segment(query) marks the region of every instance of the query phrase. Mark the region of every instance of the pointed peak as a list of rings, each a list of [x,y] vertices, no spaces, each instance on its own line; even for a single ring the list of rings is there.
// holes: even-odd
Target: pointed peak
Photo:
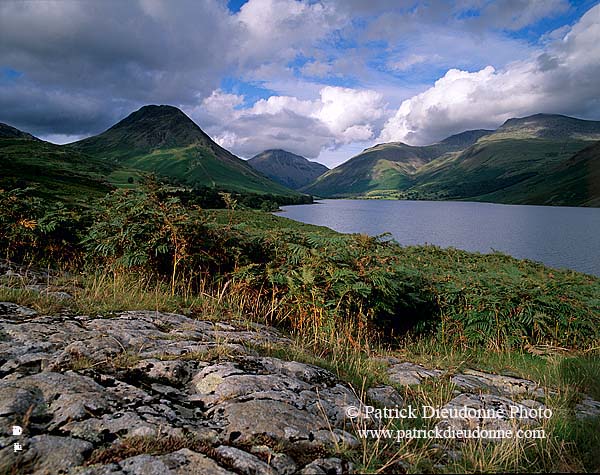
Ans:
[[[169,148],[184,147],[195,144],[211,145],[213,141],[185,113],[176,107],[167,105],[146,105],[135,111],[103,133],[77,143],[83,147],[91,146],[95,148],[100,145],[106,150],[118,149],[124,152],[148,152],[162,148]]]

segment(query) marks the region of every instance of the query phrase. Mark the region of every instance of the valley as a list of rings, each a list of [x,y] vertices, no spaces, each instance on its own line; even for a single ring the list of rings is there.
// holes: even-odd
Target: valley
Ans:
[[[600,139],[600,122],[586,121],[563,116],[538,114],[526,118],[509,120],[495,131],[471,131],[451,137],[437,144],[418,147],[397,143],[376,145],[321,176],[302,190],[320,197],[352,197],[435,200],[461,200],[521,204],[584,206],[596,206],[599,198],[597,187],[590,185],[591,179],[588,175],[600,160],[597,144]],[[563,185],[562,194],[559,182],[566,167],[570,177]],[[574,157],[588,147],[584,162]]]

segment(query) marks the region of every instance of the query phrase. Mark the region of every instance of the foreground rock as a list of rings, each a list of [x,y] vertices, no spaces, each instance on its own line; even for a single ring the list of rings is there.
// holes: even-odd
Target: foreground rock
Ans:
[[[333,475],[352,473],[354,467],[346,458],[352,449],[363,451],[364,435],[355,428],[376,429],[387,421],[346,416],[363,406],[350,387],[328,371],[315,366],[261,355],[258,348],[274,345],[281,348],[292,343],[273,328],[253,323],[200,321],[175,314],[145,311],[125,312],[112,316],[46,316],[16,304],[0,302],[0,473],[116,475],[148,474]],[[503,431],[543,427],[541,413],[547,390],[528,380],[467,370],[453,374],[389,357],[377,361],[386,366],[390,385],[373,386],[365,392],[365,401],[376,406],[409,409],[411,389],[403,393],[400,387],[442,380],[453,383],[454,393],[440,411],[472,411],[458,416],[439,417],[434,428],[455,433],[471,430]],[[600,413],[600,403],[584,396],[575,409],[578,417],[597,417]],[[461,444],[436,447],[442,455],[435,457],[448,463],[461,457]],[[398,459],[391,469],[402,472],[415,468]],[[496,414],[492,417],[480,417],[489,412]],[[509,414],[517,408],[518,418]]]
[[[456,398],[447,405],[446,409],[455,408],[459,406],[484,411],[495,408],[502,407],[507,408],[511,405],[534,410],[545,407],[542,403],[547,396],[557,394],[554,390],[540,387],[537,383],[526,379],[511,376],[494,374],[468,369],[453,375],[447,374],[443,371],[435,369],[429,369],[421,365],[410,362],[402,361],[394,357],[374,358],[376,362],[386,367],[388,379],[397,385],[414,386],[422,384],[428,380],[433,380],[446,376],[456,387]],[[575,407],[575,416],[580,419],[600,417],[600,403],[586,395],[582,395],[582,399]],[[453,422],[442,421],[439,426],[446,428],[451,427],[455,429],[473,426],[474,420],[455,418]],[[378,400],[377,393],[368,394],[372,401],[386,406],[402,404],[397,399],[393,402],[387,398],[385,405],[382,400]],[[500,417],[495,424],[487,423],[483,425],[494,429],[507,428],[506,418]],[[532,421],[524,418],[524,425],[529,425]]]
[[[359,445],[345,419],[346,407],[360,404],[350,388],[326,370],[314,366],[258,355],[254,348],[260,345],[290,343],[274,330],[257,324],[227,324],[193,320],[181,315],[152,312],[125,312],[113,317],[69,316],[44,316],[14,304],[0,304],[0,472],[34,473],[129,474],[284,474],[351,473],[353,467],[346,461],[331,456],[341,448]],[[14,424],[23,428],[22,434],[12,433]],[[14,452],[15,443],[23,450]]]

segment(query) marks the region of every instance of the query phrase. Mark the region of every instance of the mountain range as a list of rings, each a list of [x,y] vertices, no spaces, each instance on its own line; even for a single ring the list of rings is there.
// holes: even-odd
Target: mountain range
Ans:
[[[164,105],[148,105],[134,112],[101,134],[71,144],[61,145],[51,144],[5,124],[0,124],[0,186],[34,186],[37,193],[43,196],[55,195],[64,198],[84,198],[90,194],[103,194],[115,187],[134,187],[142,176],[152,174],[186,185],[211,188],[228,191],[296,197],[302,195],[271,180],[251,167],[244,161],[218,145],[178,108]]]
[[[538,114],[529,117],[510,119],[496,130],[474,130],[452,136],[436,144],[424,146],[411,146],[400,142],[380,144],[366,150],[323,175],[301,190],[321,197],[351,197],[485,201],[505,203],[598,206],[600,198],[597,176],[599,149],[594,144],[600,140],[600,122],[582,120],[560,115]]]
[[[320,197],[347,197],[485,201],[503,203],[582,206],[600,206],[600,123],[558,115],[541,114],[508,120],[496,130],[473,130],[454,135],[433,145],[413,146],[398,142],[379,144],[367,149],[332,170],[324,166],[283,150],[268,150],[245,162],[217,144],[180,110],[171,106],[148,105],[134,112],[101,134],[66,145],[55,145],[0,122],[0,188],[34,185],[36,194],[85,201],[87,196],[104,194],[115,187],[135,187],[143,176],[154,174],[180,184],[219,190],[297,198],[307,193]]]
[[[271,179],[289,188],[296,190],[308,185],[329,170],[326,166],[316,162],[310,161],[303,157],[284,150],[276,149],[274,150],[267,150],[251,158],[248,162],[252,167]]]

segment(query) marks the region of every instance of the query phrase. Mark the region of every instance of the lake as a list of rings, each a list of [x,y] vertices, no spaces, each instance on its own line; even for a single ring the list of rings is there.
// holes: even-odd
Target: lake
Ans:
[[[600,276],[600,208],[588,208],[510,205],[468,202],[397,201],[387,200],[320,200],[317,204],[284,206],[281,215],[301,222],[329,227],[342,233],[362,233],[374,236],[389,231],[397,242],[404,245],[432,244],[442,247],[453,247],[468,251],[486,253],[499,251],[518,258],[525,258],[541,262],[554,268],[566,268]]]

